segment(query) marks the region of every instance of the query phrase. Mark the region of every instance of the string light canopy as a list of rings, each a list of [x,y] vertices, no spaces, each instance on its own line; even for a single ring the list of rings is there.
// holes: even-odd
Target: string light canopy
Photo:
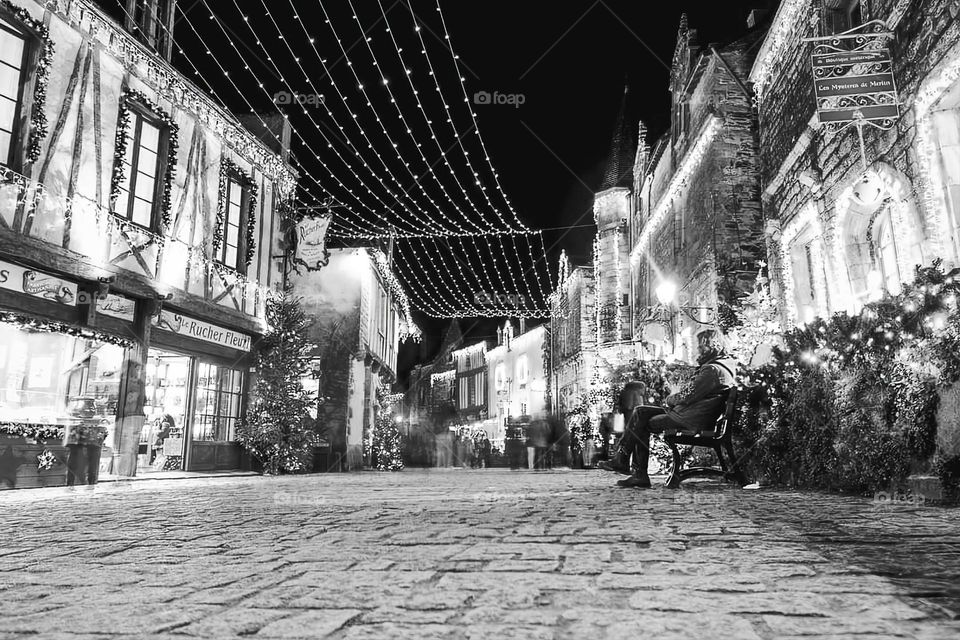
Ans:
[[[292,130],[290,161],[302,176],[295,210],[327,210],[332,216],[328,237],[333,244],[381,246],[390,238],[394,248],[392,264],[413,308],[434,317],[547,317],[547,292],[553,288],[542,234],[523,223],[507,197],[480,132],[458,55],[452,50],[447,23],[438,4],[422,15],[409,4],[363,3],[347,0],[310,6],[311,15],[301,15],[295,2],[218,3],[214,12],[210,0],[202,0],[196,8],[181,13],[177,52],[224,104],[244,105],[270,131],[267,113],[281,112]],[[184,48],[183,33],[195,43],[205,55],[192,57]]]

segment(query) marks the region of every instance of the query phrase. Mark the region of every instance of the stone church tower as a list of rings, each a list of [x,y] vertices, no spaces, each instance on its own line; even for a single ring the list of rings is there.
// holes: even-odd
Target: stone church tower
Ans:
[[[632,336],[630,312],[630,241],[629,224],[632,208],[633,165],[635,158],[635,148],[627,111],[629,94],[625,88],[600,189],[595,196],[593,209],[597,233],[594,244],[594,273],[596,281],[596,313],[598,346],[630,340]]]

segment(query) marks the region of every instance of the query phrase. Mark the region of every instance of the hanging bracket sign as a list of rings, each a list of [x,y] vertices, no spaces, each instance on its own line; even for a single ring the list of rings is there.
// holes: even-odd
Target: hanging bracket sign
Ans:
[[[886,130],[893,127],[900,115],[900,108],[893,71],[893,66],[888,44],[892,36],[882,21],[873,21],[855,29],[832,36],[804,39],[814,43],[812,58],[815,94],[819,119],[829,133],[838,133],[852,124],[862,129],[865,124]]]
[[[298,222],[294,228],[295,236],[295,262],[304,265],[308,271],[317,270],[328,264],[330,256],[329,252],[326,248],[326,234],[332,218],[330,215],[313,215],[305,217]]]

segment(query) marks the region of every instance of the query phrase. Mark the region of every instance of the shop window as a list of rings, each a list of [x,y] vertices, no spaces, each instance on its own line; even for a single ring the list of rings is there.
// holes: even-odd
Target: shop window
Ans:
[[[824,7],[823,20],[825,35],[839,34],[863,25],[865,21],[863,0],[824,0]]]
[[[115,422],[125,349],[115,345],[58,333],[36,331],[9,324],[0,324],[0,422],[64,426],[92,425],[104,429],[107,434],[105,446],[113,445]]]
[[[22,90],[25,80],[26,57],[29,49],[27,37],[9,22],[0,19],[0,161],[9,166],[13,166],[16,147],[17,132],[22,103]]]
[[[242,371],[204,362],[197,362],[197,387],[193,429],[193,441],[233,441],[236,425],[239,419],[242,402],[243,376]]]
[[[128,103],[130,118],[129,138],[123,160],[123,178],[119,185],[119,193],[115,206],[116,213],[137,225],[150,229],[156,228],[158,204],[162,199],[162,181],[160,177],[164,170],[168,132],[149,112],[135,103]]]

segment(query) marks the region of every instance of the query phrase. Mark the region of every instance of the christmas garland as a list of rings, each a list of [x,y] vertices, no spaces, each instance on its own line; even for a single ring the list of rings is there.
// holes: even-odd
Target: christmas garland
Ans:
[[[121,93],[114,157],[114,164],[110,194],[111,210],[114,210],[121,191],[121,186],[125,180],[124,159],[128,145],[132,117],[130,105],[133,101],[143,105],[163,122],[167,130],[167,159],[161,204],[161,231],[167,230],[171,223],[172,189],[177,166],[177,159],[179,127],[170,115],[163,110],[143,93],[126,86]]]
[[[42,143],[48,131],[48,121],[44,110],[50,69],[54,53],[54,45],[49,36],[49,31],[42,21],[34,19],[27,10],[8,0],[0,0],[0,9],[10,13],[39,37],[43,44],[39,57],[35,77],[34,97],[31,111],[30,132],[26,155],[26,164],[31,164],[39,159],[42,149]]]
[[[213,238],[213,245],[212,250],[215,255],[221,247],[224,238],[223,234],[227,211],[229,194],[227,193],[230,177],[239,178],[238,182],[249,192],[248,203],[246,239],[246,252],[245,261],[247,265],[251,264],[256,248],[254,237],[256,230],[256,209],[258,194],[258,186],[252,177],[243,171],[238,165],[228,158],[223,158],[220,169],[218,203],[217,215]]]
[[[14,422],[2,422],[0,425],[0,434],[22,438],[39,443],[49,440],[62,440],[64,436],[64,430],[61,426],[45,424],[38,424]]]
[[[43,320],[10,312],[0,312],[0,323],[9,324],[21,329],[54,333],[62,333],[75,337],[97,341],[127,348],[133,346],[133,341],[92,329],[53,321]]]
[[[371,254],[378,273],[386,284],[390,292],[396,301],[400,309],[400,340],[412,339],[416,342],[420,342],[422,338],[422,332],[414,322],[410,312],[409,300],[402,286],[387,264],[386,256],[380,251],[369,250]]]

